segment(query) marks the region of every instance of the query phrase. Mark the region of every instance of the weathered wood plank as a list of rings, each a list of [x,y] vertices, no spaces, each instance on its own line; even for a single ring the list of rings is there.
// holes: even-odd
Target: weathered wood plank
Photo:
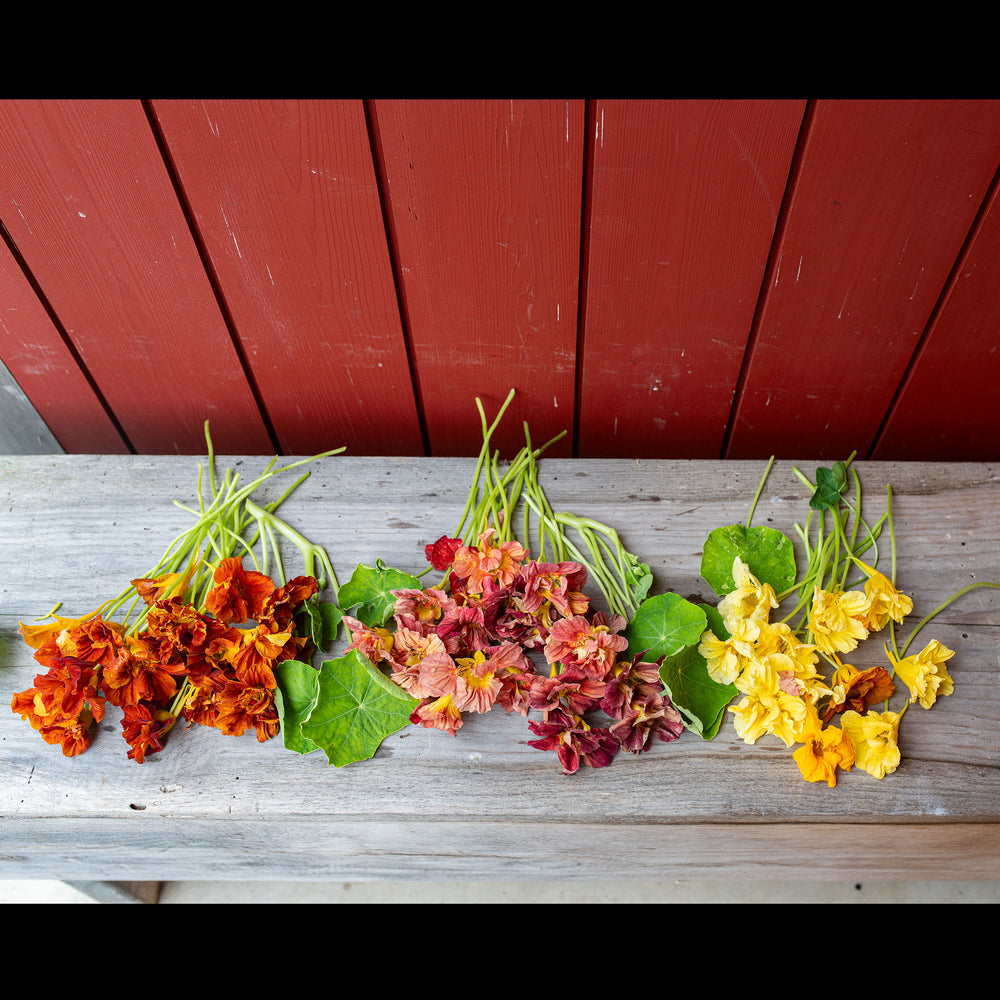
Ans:
[[[858,770],[842,775],[835,790],[803,782],[785,745],[768,737],[747,747],[727,724],[711,743],[691,733],[639,757],[618,758],[609,768],[563,776],[553,757],[526,746],[531,734],[521,716],[472,715],[456,737],[411,726],[389,737],[372,759],[337,770],[320,753],[301,757],[250,736],[234,739],[200,727],[173,732],[165,750],[140,766],[127,759],[113,708],[87,753],[69,761],[9,711],[0,714],[0,873],[15,877],[169,880],[176,879],[611,877],[632,873],[695,878],[730,877],[863,877],[998,878],[1000,803],[1000,598],[985,588],[957,601],[924,631],[957,651],[949,665],[957,690],[929,711],[908,711],[902,731],[903,765],[881,783]],[[169,501],[193,502],[196,470],[190,458],[128,456],[43,456],[1,458],[0,674],[9,693],[30,686],[35,665],[15,633],[17,621],[43,615],[60,599],[63,614],[87,612],[151,565],[191,517]],[[541,464],[542,481],[556,509],[570,509],[617,525],[627,546],[651,563],[659,589],[713,599],[699,575],[701,547],[710,528],[744,520],[764,467],[760,462],[550,460]],[[423,568],[423,545],[454,528],[471,480],[472,459],[322,459],[283,510],[292,524],[328,549],[340,575],[377,557],[411,572]],[[901,587],[914,596],[915,612],[901,632],[968,581],[1000,578],[1000,468],[977,464],[858,463],[869,515],[882,513],[886,481],[893,487]],[[772,470],[753,519],[787,530],[805,516],[807,496],[786,461]],[[219,457],[247,477],[267,464],[260,458]],[[881,648],[874,642],[855,665],[881,662]]]

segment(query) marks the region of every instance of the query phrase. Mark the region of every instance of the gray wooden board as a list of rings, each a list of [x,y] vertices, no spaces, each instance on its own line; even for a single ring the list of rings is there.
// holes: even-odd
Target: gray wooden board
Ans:
[[[902,719],[900,769],[880,782],[855,768],[832,788],[803,781],[788,748],[771,736],[747,746],[727,721],[712,742],[691,732],[638,756],[620,754],[610,767],[563,775],[554,755],[530,748],[526,719],[501,712],[469,716],[455,737],[411,725],[388,738],[372,759],[336,769],[318,752],[303,757],[249,735],[236,739],[202,727],[174,730],[164,750],[140,766],[126,758],[117,711],[111,706],[88,752],[68,760],[8,709],[0,713],[0,877],[86,879],[606,878],[636,876],[704,878],[1000,878],[1000,645],[1000,591],[982,587],[958,600],[921,633],[957,651],[949,666],[957,690],[927,712],[914,705]],[[15,630],[62,600],[61,615],[88,612],[149,569],[192,516],[171,502],[195,504],[198,459],[184,456],[0,456],[0,676],[7,697],[32,685],[37,666]],[[652,566],[656,590],[716,601],[699,572],[702,547],[711,528],[745,521],[764,462],[542,460],[541,480],[555,509],[589,515],[617,527],[626,546]],[[291,524],[328,550],[342,583],[360,561],[422,571],[424,545],[454,529],[471,484],[474,460],[334,457],[312,463],[310,476],[281,510]],[[885,484],[892,484],[900,587],[914,597],[914,612],[898,635],[968,582],[1000,579],[1000,477],[996,468],[980,464],[858,463],[866,515],[874,521],[886,507]],[[815,462],[776,462],[752,519],[790,533],[806,518],[808,494],[791,467],[813,474]],[[265,458],[218,456],[216,469],[235,468],[247,482],[267,464]],[[852,660],[859,668],[884,662],[880,638],[872,637]],[[268,484],[258,496],[273,499],[292,482],[291,472]]]

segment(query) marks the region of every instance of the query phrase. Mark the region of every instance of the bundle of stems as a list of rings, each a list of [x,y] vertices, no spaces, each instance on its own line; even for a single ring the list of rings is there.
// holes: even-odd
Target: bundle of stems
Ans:
[[[207,445],[210,496],[207,500],[203,493],[204,466],[198,463],[198,510],[174,500],[175,505],[196,515],[196,522],[172,541],[157,564],[148,571],[143,579],[174,578],[162,597],[178,597],[200,609],[213,583],[214,570],[221,560],[240,554],[250,557],[256,569],[270,576],[280,584],[285,582],[285,573],[276,533],[283,535],[294,543],[302,553],[305,575],[315,576],[320,591],[329,585],[336,592],[339,585],[330,560],[324,549],[306,539],[274,513],[280,506],[310,474],[302,475],[275,501],[260,506],[250,499],[259,488],[276,476],[319,459],[341,453],[347,449],[341,447],[277,467],[278,457],[273,457],[262,473],[250,482],[240,485],[240,475],[227,468],[220,484],[216,479],[214,450],[207,421],[205,431]],[[127,605],[119,620],[131,634],[139,631],[145,622],[148,608],[133,585],[101,607],[104,616],[109,617]],[[259,545],[260,559],[254,549]]]
[[[530,551],[533,535],[537,542],[536,555],[539,561],[574,561],[583,565],[604,596],[610,612],[630,619],[648,591],[652,578],[649,568],[625,548],[614,528],[596,520],[571,513],[554,511],[538,478],[537,459],[566,434],[565,430],[539,447],[533,448],[528,423],[524,422],[525,444],[502,470],[498,451],[492,449],[491,438],[515,395],[512,388],[492,422],[488,422],[481,399],[475,398],[482,424],[483,440],[468,498],[454,536],[473,546],[482,532],[492,525],[498,542],[515,539],[513,524],[516,510],[521,503],[523,519],[519,542]],[[531,529],[531,514],[535,518],[535,531]]]

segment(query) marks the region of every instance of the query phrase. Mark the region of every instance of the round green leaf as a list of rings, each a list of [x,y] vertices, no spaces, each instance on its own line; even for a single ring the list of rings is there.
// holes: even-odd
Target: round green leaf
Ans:
[[[342,657],[322,663],[318,677],[318,691],[316,703],[308,717],[300,726],[302,737],[310,740],[325,752],[329,763],[339,767],[352,762],[371,758],[386,737],[410,723],[410,715],[419,702],[390,680],[365,657],[352,649]]]
[[[698,641],[707,626],[706,614],[702,609],[674,593],[663,593],[647,598],[639,607],[625,631],[625,635],[629,642],[628,651],[630,657],[648,651],[647,659],[651,662],[660,656],[670,656],[687,646]]]
[[[739,556],[759,582],[769,584],[778,595],[791,588],[796,579],[795,551],[791,539],[780,531],[763,525],[748,528],[741,523],[713,529],[704,546],[700,573],[717,595],[724,596],[736,588],[732,573],[734,559]]]
[[[716,735],[723,721],[725,709],[737,692],[735,685],[718,683],[709,676],[706,662],[698,649],[698,644],[692,644],[664,659],[659,671],[661,679],[672,702],[685,719],[686,726],[708,740]],[[720,638],[725,639],[729,634],[716,608],[700,603],[699,608],[705,613],[708,627]]]

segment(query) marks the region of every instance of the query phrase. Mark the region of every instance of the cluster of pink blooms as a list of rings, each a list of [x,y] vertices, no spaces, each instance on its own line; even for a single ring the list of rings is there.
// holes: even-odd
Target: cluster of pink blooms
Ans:
[[[608,766],[619,748],[635,754],[648,750],[653,740],[672,741],[683,731],[683,722],[659,679],[659,662],[643,663],[642,655],[619,661],[629,642],[621,633],[627,620],[593,610],[583,590],[588,575],[584,566],[574,562],[549,563],[532,560],[518,541],[494,542],[495,529],[489,527],[472,547],[446,535],[427,548],[427,559],[436,570],[449,571],[445,588],[394,590],[394,628],[371,626],[345,615],[353,647],[384,669],[397,684],[419,700],[410,721],[455,735],[466,712],[485,713],[495,706],[527,716],[530,709],[542,713],[541,721],[529,721],[529,728],[538,738],[527,743],[540,750],[556,750],[565,774],[574,773],[582,763],[592,767]],[[527,652],[541,653],[550,668],[548,676],[537,672]],[[587,718],[599,713],[607,717],[604,725],[591,724]]]

